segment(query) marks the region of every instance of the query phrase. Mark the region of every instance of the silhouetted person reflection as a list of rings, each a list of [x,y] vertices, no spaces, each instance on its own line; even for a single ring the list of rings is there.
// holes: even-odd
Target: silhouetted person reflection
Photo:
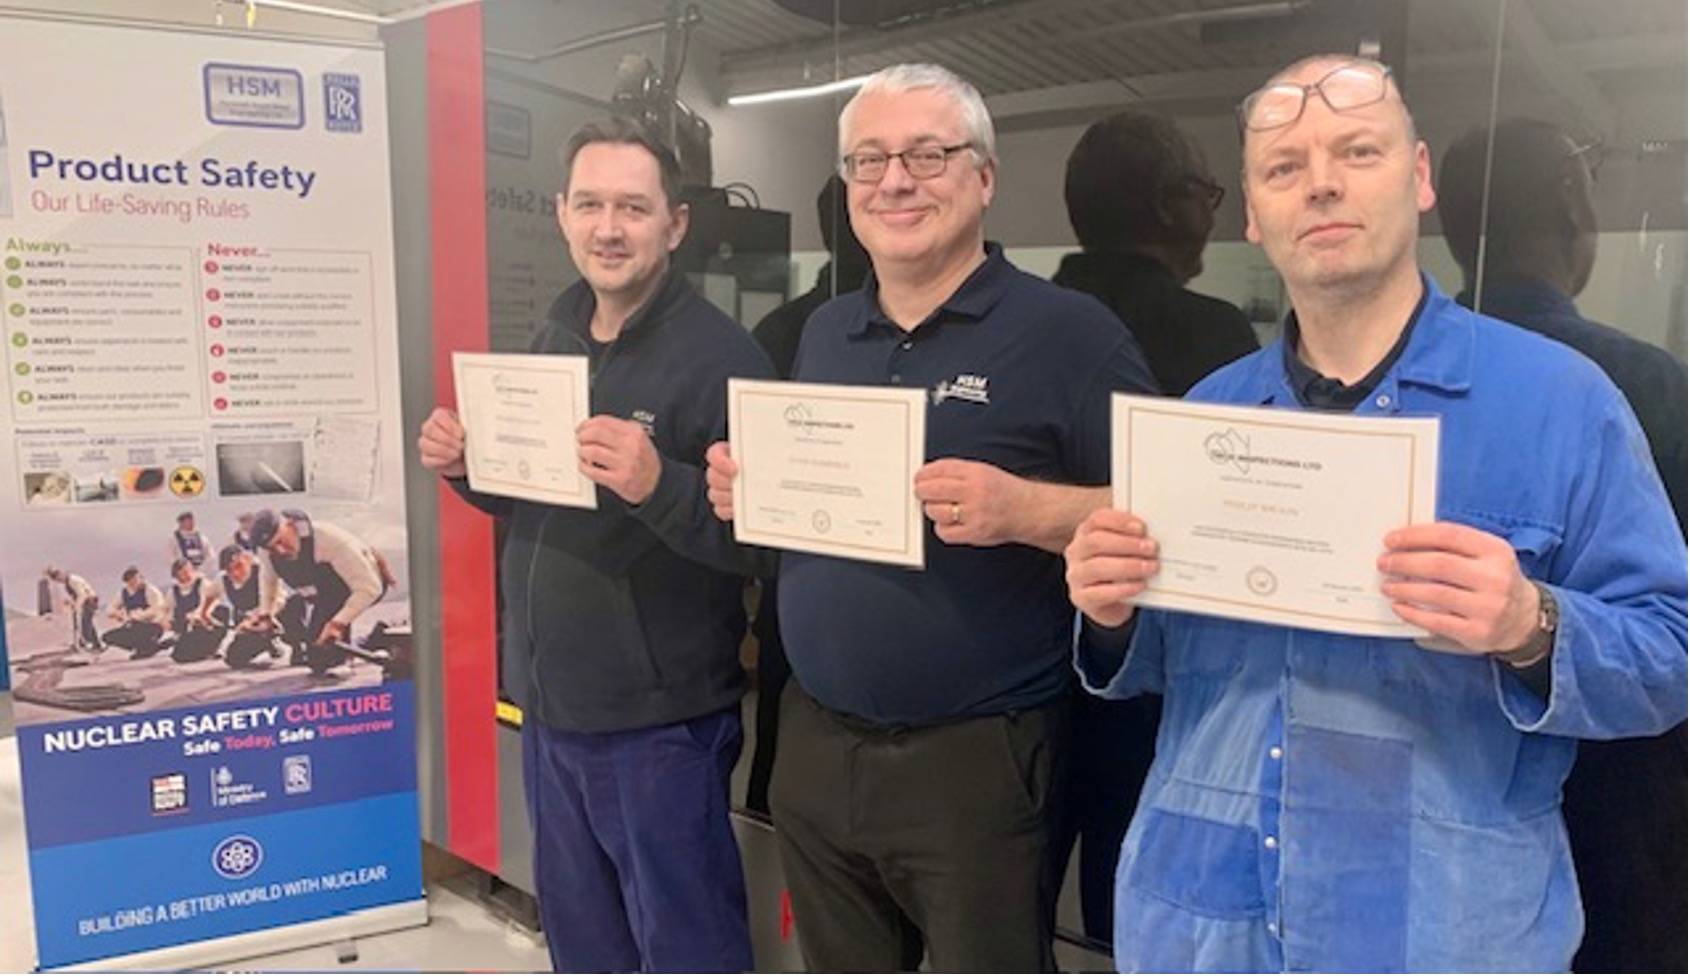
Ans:
[[[860,289],[870,269],[869,258],[851,228],[846,208],[844,183],[837,174],[830,177],[817,197],[817,216],[821,237],[832,259],[819,270],[813,288],[767,314],[753,330],[753,337],[761,344],[782,379],[790,378],[805,322],[814,310],[836,295]],[[791,673],[778,630],[776,583],[771,579],[764,582],[753,630],[759,646],[757,677],[758,697],[754,750],[745,806],[767,815],[769,787],[777,741],[780,696]]]
[[[1065,196],[1069,217],[1083,252],[1065,256],[1052,281],[1096,296],[1120,316],[1134,333],[1164,394],[1180,396],[1210,371],[1259,348],[1246,316],[1229,303],[1189,291],[1184,286],[1202,271],[1202,256],[1224,191],[1209,171],[1200,149],[1167,118],[1129,109],[1093,124],[1083,134],[1066,163]]]
[[[1597,251],[1597,224],[1592,193],[1597,144],[1577,142],[1548,122],[1513,118],[1496,126],[1479,311],[1557,339],[1597,362],[1620,389],[1641,423],[1682,530],[1686,516],[1686,369],[1665,351],[1583,317],[1572,301],[1590,281]],[[1584,742],[1564,790],[1563,808],[1586,916],[1586,933],[1573,967],[1580,972],[1686,972],[1686,728],[1683,724],[1659,738]],[[1457,300],[1472,307],[1478,277],[1481,214],[1487,135],[1481,128],[1466,134],[1448,150],[1439,172],[1438,207],[1449,248],[1463,271],[1466,287]],[[1522,393],[1534,397],[1555,397],[1553,378],[1545,378],[1543,389]]]
[[[1065,256],[1052,281],[1097,297],[1120,317],[1136,337],[1163,392],[1178,397],[1209,372],[1259,347],[1246,315],[1229,303],[1186,290],[1185,285],[1202,271],[1202,257],[1223,192],[1209,171],[1201,152],[1168,118],[1129,109],[1092,124],[1081,137],[1067,161],[1065,188],[1066,208],[1083,252]],[[1111,939],[1115,869],[1121,844],[1153,758],[1161,707],[1160,697],[1146,696],[1124,701],[1103,700],[1076,690],[1075,733],[1052,852],[1062,872],[1076,839],[1080,842],[1080,892],[1085,934],[1103,942]]]
[[[836,295],[860,289],[869,271],[869,258],[851,228],[846,210],[844,182],[838,175],[832,175],[817,196],[817,217],[822,240],[832,259],[818,273],[812,289],[770,312],[754,327],[753,336],[763,346],[780,377],[789,379],[804,324],[814,310]]]

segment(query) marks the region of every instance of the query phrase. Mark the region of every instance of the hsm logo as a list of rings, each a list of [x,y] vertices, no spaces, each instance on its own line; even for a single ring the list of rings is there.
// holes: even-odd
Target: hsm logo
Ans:
[[[948,399],[956,399],[982,405],[989,404],[989,378],[983,375],[961,373],[952,381],[938,383],[931,393],[932,403],[936,406]]]
[[[225,94],[255,98],[281,98],[285,94],[281,81],[275,78],[236,74],[224,75]]]

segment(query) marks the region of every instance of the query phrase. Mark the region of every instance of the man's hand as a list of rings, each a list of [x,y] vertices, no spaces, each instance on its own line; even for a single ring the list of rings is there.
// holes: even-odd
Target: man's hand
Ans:
[[[582,422],[576,430],[580,471],[595,483],[609,489],[631,505],[642,505],[656,489],[663,465],[645,429],[635,422],[600,414]]]
[[[732,522],[735,516],[733,496],[733,483],[738,471],[738,466],[731,456],[729,444],[725,441],[712,444],[706,452],[706,478],[708,498],[718,519],[724,522]]]
[[[1019,519],[1026,511],[1027,482],[988,463],[948,458],[926,463],[915,473],[914,492],[923,504],[924,513],[935,525],[935,533],[946,544],[988,547],[1021,540]]]
[[[467,470],[464,462],[465,440],[464,429],[455,411],[438,406],[423,423],[418,440],[420,459],[425,468],[449,478],[463,477]]]
[[[1064,554],[1067,566],[1066,576],[1071,602],[1094,623],[1107,628],[1121,627],[1130,620],[1135,610],[1133,602],[1159,570],[1158,545],[1148,534],[1144,522],[1133,514],[1113,509],[1099,509],[1081,522]]]
[[[316,638],[314,644],[321,645],[329,645],[345,640],[349,631],[349,625],[331,619],[323,628]]]
[[[1378,569],[1389,578],[1380,588],[1400,618],[1451,641],[1470,654],[1507,653],[1521,648],[1531,639],[1537,622],[1539,600],[1537,591],[1522,574],[1514,550],[1507,541],[1486,532],[1448,521],[1404,527],[1385,536],[1386,552],[1377,560]]]
[[[270,615],[257,612],[248,612],[236,629],[244,632],[271,631],[275,630],[275,622]]]

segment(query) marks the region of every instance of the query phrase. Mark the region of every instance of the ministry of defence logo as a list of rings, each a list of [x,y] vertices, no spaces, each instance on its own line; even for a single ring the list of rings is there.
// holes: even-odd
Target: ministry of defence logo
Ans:
[[[296,755],[283,758],[283,780],[284,792],[289,795],[308,793],[312,790],[312,769],[310,755]]]
[[[251,876],[262,864],[264,855],[262,847],[256,839],[246,835],[235,835],[222,840],[212,851],[212,860],[214,868],[219,875],[227,879],[236,880]]]
[[[266,800],[268,791],[258,787],[251,782],[239,779],[229,765],[218,765],[211,770],[211,803],[213,807],[226,807],[257,803]]]

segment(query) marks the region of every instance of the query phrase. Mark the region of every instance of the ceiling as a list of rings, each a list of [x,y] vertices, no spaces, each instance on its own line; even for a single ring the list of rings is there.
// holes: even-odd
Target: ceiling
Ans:
[[[762,91],[859,75],[902,60],[943,62],[972,81],[993,101],[994,114],[1019,111],[1034,115],[1088,102],[1088,91],[1101,99],[1235,99],[1296,53],[1356,43],[1362,22],[1396,21],[1383,43],[1407,84],[1488,85],[1500,0],[877,0],[931,11],[879,27],[835,26],[792,13],[773,0],[693,0],[703,17],[694,36],[718,56],[724,95]],[[1684,89],[1687,21],[1683,0],[1507,0],[1506,20],[1508,71],[1529,71],[1538,87],[1556,92],[1593,130],[1611,121],[1618,98],[1654,86]],[[491,3],[540,2],[563,10],[584,4],[611,4],[630,24],[662,19],[670,0],[487,0]],[[323,4],[403,19],[441,7],[441,0],[318,0]],[[829,8],[827,0],[788,0],[796,5]]]
[[[1638,93],[1685,95],[1687,15],[1684,0],[1060,0],[781,0],[791,6],[831,9],[834,3],[917,11],[877,27],[837,26],[796,14],[774,0],[681,0],[677,7],[696,6],[702,17],[693,35],[716,59],[721,97],[858,76],[895,62],[930,61],[945,64],[977,84],[1002,129],[1029,128],[1074,120],[1103,106],[1138,100],[1213,110],[1232,104],[1274,68],[1310,50],[1352,49],[1363,34],[1378,37],[1384,21],[1383,48],[1413,98],[1423,98],[1427,87],[1443,86],[1451,99],[1480,99],[1490,90],[1499,9],[1505,7],[1505,72],[1535,91],[1553,93],[1568,119],[1593,134],[1612,134],[1624,100]],[[634,25],[662,20],[675,0],[484,0],[488,5],[527,3],[549,8],[552,23],[569,23],[569,11],[591,7],[594,21]],[[309,0],[317,5],[403,21],[469,0]],[[581,33],[531,38],[536,53],[581,38]],[[182,10],[200,10],[216,0],[180,0]]]

